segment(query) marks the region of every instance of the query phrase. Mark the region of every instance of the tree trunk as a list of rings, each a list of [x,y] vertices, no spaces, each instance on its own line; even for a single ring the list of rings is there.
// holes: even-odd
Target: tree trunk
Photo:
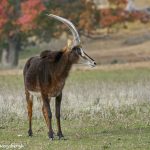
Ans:
[[[16,67],[18,64],[19,55],[20,47],[20,39],[21,41],[20,36],[19,34],[15,34],[15,35],[9,37],[8,40],[8,66],[11,67]]]
[[[7,48],[3,48],[2,50],[1,59],[1,63],[3,67],[8,67],[8,49]]]

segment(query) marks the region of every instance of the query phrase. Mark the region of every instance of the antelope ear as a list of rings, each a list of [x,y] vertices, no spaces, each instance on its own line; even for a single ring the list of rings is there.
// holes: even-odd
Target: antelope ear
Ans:
[[[68,39],[67,44],[67,48],[71,50],[72,46],[72,44],[73,44],[71,39]]]
[[[62,50],[65,52],[70,51],[72,48],[73,43],[71,39],[68,39],[67,42],[67,46]]]

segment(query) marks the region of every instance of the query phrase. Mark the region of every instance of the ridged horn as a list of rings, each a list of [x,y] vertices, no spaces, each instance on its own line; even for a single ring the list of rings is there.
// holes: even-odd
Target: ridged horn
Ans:
[[[69,28],[73,35],[73,46],[77,46],[80,45],[81,41],[80,43],[80,38],[78,32],[76,28],[72,22],[62,17],[56,15],[50,14],[46,14],[50,17],[52,17],[60,21],[69,27]]]

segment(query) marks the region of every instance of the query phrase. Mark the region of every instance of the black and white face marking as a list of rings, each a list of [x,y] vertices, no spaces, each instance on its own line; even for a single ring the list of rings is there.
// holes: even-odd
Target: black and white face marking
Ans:
[[[49,17],[52,17],[58,20],[67,25],[71,32],[72,32],[73,38],[73,46],[72,50],[74,51],[75,50],[82,60],[83,60],[85,61],[81,63],[88,65],[92,67],[96,66],[96,64],[94,60],[85,53],[80,45],[81,43],[78,31],[77,30],[73,23],[67,19],[53,14],[48,14]]]
[[[96,66],[96,62],[89,56],[85,53],[81,47],[74,47],[73,50],[75,50],[80,57],[80,62],[83,64],[85,64],[89,66],[94,67]]]

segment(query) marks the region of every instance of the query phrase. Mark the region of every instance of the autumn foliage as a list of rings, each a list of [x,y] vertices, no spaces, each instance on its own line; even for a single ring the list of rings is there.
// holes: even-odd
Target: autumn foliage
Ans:
[[[1,0],[0,3],[0,17],[1,15],[0,20],[0,31],[1,31],[7,22],[8,20],[7,14],[12,11],[12,6],[11,8],[7,0]]]
[[[127,6],[128,0],[108,0],[108,1],[111,7],[112,6],[119,8],[125,8],[126,4]]]
[[[91,0],[90,1],[84,0],[75,0],[77,1],[72,1],[60,4],[60,2],[55,2],[56,6],[51,12],[53,13],[61,16],[67,18],[73,22],[78,29],[79,32],[82,32],[82,34],[86,33],[91,34],[94,29],[95,31],[95,28],[97,25],[99,21],[99,18],[97,18],[98,11],[96,7],[96,4]],[[58,30],[59,32],[61,28],[63,32],[65,28],[67,27],[62,24],[58,26]],[[57,36],[57,33],[56,34]]]
[[[27,30],[32,29],[37,27],[37,23],[36,25],[35,20],[40,13],[45,10],[45,7],[41,1],[42,0],[28,0],[21,4],[22,16],[18,18],[17,22],[19,26],[20,25],[21,25],[21,29],[23,30]]]
[[[136,10],[134,11],[130,11],[130,12],[125,10],[126,6],[127,6],[128,2],[127,0],[108,0],[109,4],[110,4],[110,8],[106,8],[100,9],[100,16],[101,16],[99,20],[101,21],[99,22],[101,27],[104,28],[108,28],[108,29],[112,27],[112,26],[117,24],[121,24],[125,25],[122,27],[126,27],[125,23],[128,22],[140,21],[142,23],[146,23],[150,21],[150,15],[145,13],[146,12]]]
[[[0,51],[1,57],[3,61],[2,64],[3,64],[10,67],[15,66],[18,64],[18,58],[19,52],[21,48],[21,44],[25,41],[26,34],[33,32],[35,28],[38,28],[38,24],[37,20],[42,12],[46,9],[43,3],[45,1],[43,0],[0,0]],[[24,39],[24,40],[21,39],[25,38]]]
[[[41,0],[34,0],[18,1],[15,2],[7,0],[0,0],[0,33],[11,34],[11,33],[19,30],[20,31],[25,31],[30,30],[36,27],[37,25],[35,21],[35,20],[44,9],[45,11],[45,7],[43,4]]]
[[[100,24],[102,28],[105,27],[110,27],[115,24],[118,23],[120,23],[126,20],[127,16],[126,12],[122,9],[118,9],[106,8],[108,9],[104,9],[100,10],[101,16]]]
[[[73,22],[77,28],[80,34],[87,36],[99,33],[97,29],[106,28],[110,29],[113,25],[117,24],[121,24],[125,25],[126,22],[133,22],[137,20],[141,21],[143,23],[147,23],[150,19],[150,15],[147,14],[141,11],[137,11],[129,12],[125,10],[129,0],[108,0],[110,7],[108,8],[104,8],[99,10],[97,6],[93,0],[75,0],[77,1],[69,0],[57,0],[53,1],[49,0],[0,0],[0,56],[3,50],[6,54],[5,60],[10,64],[17,65],[18,61],[18,54],[20,50],[23,46],[28,44],[28,37],[33,35],[37,37],[41,41],[43,40],[47,42],[50,41],[51,37],[60,37],[63,31],[68,31],[68,28],[63,24],[53,19],[48,18],[45,14],[48,13],[52,13],[66,18]]]

